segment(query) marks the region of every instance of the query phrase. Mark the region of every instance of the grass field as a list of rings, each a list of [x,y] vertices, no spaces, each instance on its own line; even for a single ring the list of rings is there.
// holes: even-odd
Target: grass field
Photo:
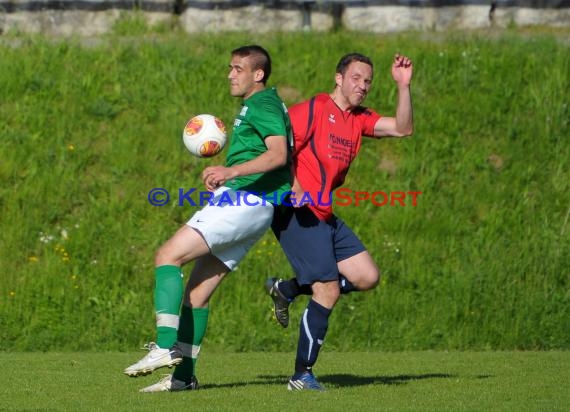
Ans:
[[[466,33],[403,33],[384,36],[350,32],[195,35],[154,31],[127,19],[112,35],[87,40],[16,36],[0,38],[0,272],[0,362],[6,369],[0,376],[0,410],[305,411],[570,411],[570,333],[570,130],[569,29],[534,28]],[[293,369],[293,352],[299,331],[292,327],[284,331],[269,322],[270,303],[262,288],[266,276],[290,276],[289,265],[271,234],[260,241],[214,296],[207,333],[197,371],[203,390],[172,394],[140,394],[137,389],[156,382],[161,375],[134,379],[125,377],[121,370],[144,354],[131,352],[154,336],[152,254],[196,210],[188,206],[151,207],[146,198],[150,188],[202,188],[199,176],[204,165],[223,163],[223,155],[210,160],[192,159],[183,148],[180,133],[188,117],[209,111],[231,124],[239,102],[229,97],[226,76],[230,49],[246,43],[261,43],[273,53],[274,72],[270,81],[289,105],[332,87],[334,66],[341,54],[357,50],[372,56],[376,69],[375,84],[365,103],[390,116],[395,106],[395,87],[389,80],[389,63],[397,50],[414,59],[414,137],[403,141],[365,141],[345,185],[360,191],[423,191],[417,207],[375,207],[370,204],[335,209],[362,239],[383,271],[382,283],[373,291],[343,296],[333,314],[326,342],[315,371],[328,393],[289,393],[284,386]],[[300,297],[291,310],[291,321],[296,325],[306,302]]]
[[[139,378],[128,378],[121,373],[124,366],[139,358],[140,353],[0,353],[0,362],[9,369],[0,375],[0,410],[54,411],[65,410],[216,411],[499,411],[570,411],[570,393],[567,389],[570,378],[570,352],[467,352],[323,353],[317,373],[320,380],[328,389],[326,393],[292,393],[286,390],[286,383],[291,371],[293,353],[212,353],[204,350],[198,365],[201,391],[142,395],[137,389],[156,382],[162,374],[161,369],[153,375]]]
[[[116,33],[96,39],[55,39],[38,36],[3,36],[0,42],[0,274],[0,351],[131,351],[155,337],[153,305],[153,259],[156,249],[197,209],[187,205],[151,206],[146,197],[152,188],[163,187],[175,194],[178,188],[203,188],[199,176],[204,166],[224,162],[224,153],[210,160],[193,159],[182,146],[181,131],[188,117],[203,112],[215,113],[230,126],[240,102],[228,95],[227,68],[231,48],[247,43],[261,43],[272,53],[274,65],[270,81],[289,105],[333,86],[335,64],[342,54],[356,50],[373,56],[376,76],[366,104],[389,116],[394,111],[396,92],[388,70],[395,51],[410,55],[414,61],[413,95],[415,132],[411,140],[365,140],[344,185],[355,191],[423,191],[416,207],[377,207],[370,203],[334,208],[361,238],[382,271],[382,283],[373,291],[343,296],[333,314],[324,352],[438,350],[570,350],[570,127],[570,31],[566,28],[509,29],[475,32],[372,34],[347,32],[190,35],[174,32],[143,32],[127,23]],[[262,285],[267,276],[291,277],[290,267],[271,233],[259,242],[213,297],[207,342],[232,352],[286,351],[296,347],[297,329],[282,332],[268,322],[269,302]],[[306,301],[299,299],[292,309],[292,322],[297,323]]]

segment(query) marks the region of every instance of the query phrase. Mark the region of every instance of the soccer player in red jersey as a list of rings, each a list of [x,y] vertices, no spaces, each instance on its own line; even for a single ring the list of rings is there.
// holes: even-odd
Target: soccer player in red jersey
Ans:
[[[366,248],[349,227],[333,213],[331,195],[334,190],[342,185],[352,162],[360,149],[362,136],[375,137],[406,137],[413,133],[413,114],[410,87],[413,69],[412,61],[407,57],[396,53],[390,71],[399,91],[395,117],[383,116],[361,105],[369,92],[373,78],[373,65],[371,59],[355,52],[342,57],[336,68],[335,87],[331,94],[322,93],[291,107],[289,111],[293,128],[295,149],[293,157],[294,181],[290,207],[275,213],[272,228],[294,270],[296,277],[289,280],[269,278],[265,288],[273,300],[276,319],[285,328],[289,323],[288,306],[300,294],[312,294],[301,321],[294,373],[288,384],[288,390],[324,390],[311,372],[328,329],[328,319],[341,293],[369,290],[379,283],[379,270]]]

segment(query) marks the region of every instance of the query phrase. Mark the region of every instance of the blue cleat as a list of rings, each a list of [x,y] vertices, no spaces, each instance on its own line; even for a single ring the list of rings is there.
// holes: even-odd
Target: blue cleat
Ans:
[[[310,372],[304,372],[299,378],[292,377],[289,381],[287,389],[291,391],[310,390],[321,391],[325,391],[325,388],[319,383],[314,375]]]

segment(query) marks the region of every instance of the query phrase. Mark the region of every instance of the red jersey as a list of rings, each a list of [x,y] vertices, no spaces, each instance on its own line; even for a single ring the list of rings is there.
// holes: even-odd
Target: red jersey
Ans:
[[[373,136],[374,128],[377,121],[381,116],[377,113],[364,107],[359,107],[350,111],[342,111],[328,94],[322,93],[308,100],[292,106],[289,110],[293,131],[295,148],[293,156],[294,172],[303,189],[311,198],[303,198],[317,217],[321,220],[328,220],[332,215],[332,191],[342,185],[348,172],[350,165],[360,149],[362,136]],[[298,194],[296,201],[301,201]]]

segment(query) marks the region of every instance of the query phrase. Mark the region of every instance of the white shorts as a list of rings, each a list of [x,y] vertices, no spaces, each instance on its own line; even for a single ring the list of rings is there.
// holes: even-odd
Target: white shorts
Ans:
[[[264,234],[270,227],[273,217],[274,208],[272,204],[250,193],[238,191],[225,187],[220,187],[214,193],[208,204],[202,209],[194,214],[186,224],[198,231],[205,240],[212,254],[222,261],[230,270],[234,269],[250,249]]]

